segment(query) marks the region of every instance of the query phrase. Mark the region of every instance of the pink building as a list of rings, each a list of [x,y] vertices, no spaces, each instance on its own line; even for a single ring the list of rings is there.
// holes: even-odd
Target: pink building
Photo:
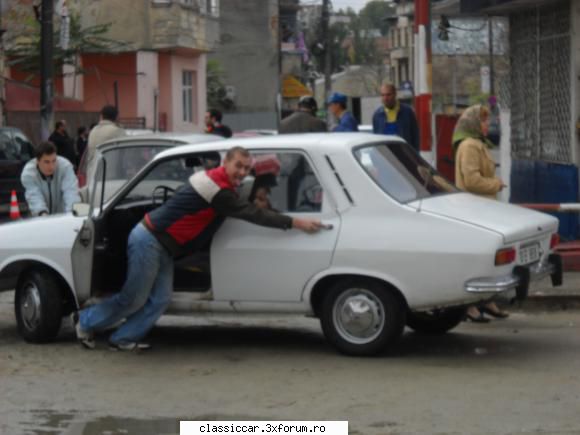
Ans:
[[[115,104],[114,88],[117,83],[120,117],[124,120],[138,120],[147,128],[157,127],[163,130],[193,132],[202,130],[204,114],[206,110],[206,54],[217,45],[219,5],[217,0],[125,0],[121,2],[113,0],[66,0],[70,13],[77,14],[83,27],[111,23],[107,37],[124,43],[122,51],[114,53],[83,53],[77,61],[84,73],[75,75],[73,70],[55,71],[55,110],[59,112],[57,116],[67,119],[72,128],[77,124],[88,124],[105,104]],[[8,72],[9,79],[6,84],[6,112],[8,121],[22,119],[26,112],[39,112],[38,78],[24,82],[28,75],[11,68]],[[29,0],[20,0],[19,5],[21,16],[33,13]],[[57,16],[54,27],[59,28],[60,20]]]

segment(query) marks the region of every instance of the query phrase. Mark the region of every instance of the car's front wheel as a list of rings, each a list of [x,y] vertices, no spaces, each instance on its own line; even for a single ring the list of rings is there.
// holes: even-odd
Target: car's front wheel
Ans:
[[[406,307],[402,297],[395,292],[379,282],[362,279],[353,279],[339,282],[332,286],[324,297],[321,313],[321,325],[327,339],[340,351],[349,355],[359,356],[374,355],[384,350],[398,339],[404,330],[405,323]]]
[[[466,312],[466,308],[450,308],[446,309],[436,310],[425,312],[411,312],[407,313],[407,325],[416,332],[424,334],[439,335],[443,334],[456,327],[465,318]]]
[[[15,312],[19,333],[27,342],[36,343],[43,343],[53,340],[58,334],[61,324],[63,312],[62,294],[57,279],[48,270],[36,269],[28,272],[20,278],[16,288],[15,303]]]

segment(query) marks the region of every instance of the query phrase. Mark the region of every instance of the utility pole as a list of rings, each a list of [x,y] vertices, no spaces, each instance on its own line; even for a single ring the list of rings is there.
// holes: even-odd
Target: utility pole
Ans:
[[[419,126],[420,146],[420,150],[425,151],[431,151],[432,138],[431,131],[431,105],[432,101],[431,90],[432,67],[431,52],[431,28],[430,23],[431,19],[430,6],[430,0],[415,0],[415,21],[414,25],[415,47],[414,57],[415,61],[415,109]]]
[[[490,80],[490,95],[493,96],[495,95],[494,80],[494,61],[493,38],[493,20],[491,16],[488,16],[488,34],[489,56]]]
[[[41,105],[40,109],[41,125],[41,140],[46,141],[50,134],[50,129],[54,122],[53,105],[53,10],[53,0],[42,0],[41,7]]]
[[[0,0],[0,127],[4,126],[5,112],[4,114],[5,104],[5,82],[4,78],[5,72],[5,58],[3,36],[5,32],[3,25],[2,4],[2,0]]]
[[[329,29],[330,11],[330,0],[323,0],[322,13],[322,21],[321,26],[324,49],[324,92],[323,96],[325,105],[331,90],[331,42]],[[330,113],[326,109],[326,121],[328,126],[330,120]]]

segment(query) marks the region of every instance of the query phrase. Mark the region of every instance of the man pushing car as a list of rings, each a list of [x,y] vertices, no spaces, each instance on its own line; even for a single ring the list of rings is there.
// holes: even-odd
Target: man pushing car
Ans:
[[[120,292],[99,303],[73,314],[77,338],[84,347],[90,349],[95,347],[93,332],[108,328],[122,320],[127,319],[109,338],[110,348],[117,350],[131,350],[148,349],[149,345],[141,341],[170,304],[173,288],[174,257],[194,252],[206,245],[227,217],[242,219],[258,225],[286,230],[293,228],[309,233],[315,233],[323,227],[319,220],[294,218],[269,210],[259,208],[249,202],[238,198],[236,189],[251,170],[252,160],[250,153],[242,147],[233,147],[226,153],[223,166],[196,174],[163,205],[149,213],[130,233],[127,247],[128,267],[126,280]]]

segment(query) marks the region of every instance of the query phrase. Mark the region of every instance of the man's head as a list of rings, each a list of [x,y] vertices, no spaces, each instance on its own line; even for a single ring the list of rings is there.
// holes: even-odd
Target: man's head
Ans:
[[[39,144],[35,151],[37,161],[37,165],[39,170],[44,176],[48,177],[53,175],[56,170],[57,164],[57,151],[55,145],[51,142],[46,141]]]
[[[250,153],[244,148],[236,146],[230,149],[226,154],[223,165],[230,182],[234,187],[238,187],[242,181],[250,172],[252,165],[252,159]]]
[[[396,89],[394,85],[389,83],[386,83],[381,86],[380,92],[381,94],[381,99],[384,106],[390,109],[395,108],[397,101],[397,93]]]
[[[316,112],[318,111],[318,108],[316,100],[311,96],[306,95],[301,97],[300,98],[298,102],[298,108],[300,111],[304,111],[310,113],[314,116],[316,116]]]
[[[64,120],[60,120],[55,123],[55,131],[62,134],[63,133],[66,131],[66,121]]]
[[[210,109],[206,112],[205,117],[205,122],[206,126],[213,126],[213,125],[221,123],[222,119],[222,114],[219,110],[215,109]]]
[[[347,104],[347,99],[346,95],[339,93],[335,92],[328,98],[327,103],[328,108],[334,116],[339,117],[346,110]]]
[[[85,137],[88,133],[88,131],[86,127],[84,126],[79,126],[77,130],[77,136],[80,136]]]
[[[103,120],[107,120],[112,122],[116,122],[118,117],[118,111],[116,107],[111,105],[105,105],[101,110],[101,119]]]

